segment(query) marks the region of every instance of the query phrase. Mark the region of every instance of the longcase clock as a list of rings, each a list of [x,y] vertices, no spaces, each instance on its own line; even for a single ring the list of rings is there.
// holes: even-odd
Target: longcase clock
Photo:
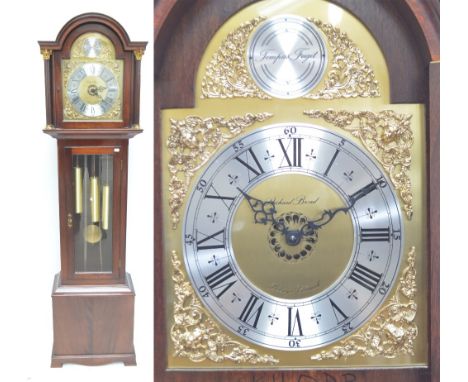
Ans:
[[[142,131],[139,126],[140,61],[147,43],[131,41],[122,26],[110,17],[100,14],[89,13],[75,17],[66,24],[53,42],[39,42],[45,65],[46,113],[47,123],[44,132],[57,139],[58,156],[61,271],[55,277],[52,294],[54,339],[52,355],[52,367],[59,367],[68,362],[93,365],[122,361],[127,365],[136,365],[133,341],[134,291],[131,278],[125,269],[125,249],[128,149],[128,140]]]
[[[155,3],[155,94],[156,102],[155,181],[155,236],[155,380],[344,382],[367,381],[425,381],[438,379],[438,196],[437,192],[438,156],[438,3],[434,1],[402,1],[389,4],[377,1],[316,0],[210,1],[179,2],[164,0]]]

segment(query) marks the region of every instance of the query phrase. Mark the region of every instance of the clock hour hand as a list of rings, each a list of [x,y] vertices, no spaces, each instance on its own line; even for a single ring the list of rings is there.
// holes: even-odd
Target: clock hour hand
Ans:
[[[273,201],[263,201],[259,199],[253,197],[249,195],[238,187],[237,188],[242,194],[248,202],[250,207],[254,213],[254,219],[255,223],[264,224],[268,224],[266,222],[277,223],[276,218],[275,220],[274,214],[277,212]]]
[[[102,97],[100,93],[107,89],[107,87],[103,86],[98,86],[93,84],[88,87],[88,94],[92,96],[101,98],[102,100]]]
[[[315,220],[309,221],[302,227],[301,231],[305,234],[316,230],[322,227],[327,224],[340,212],[347,213],[354,206],[357,201],[376,189],[378,187],[382,187],[382,188],[386,186],[386,182],[383,178],[379,178],[376,182],[372,182],[362,188],[353,194],[349,197],[350,203],[347,207],[342,207],[331,210],[324,210],[320,218]]]

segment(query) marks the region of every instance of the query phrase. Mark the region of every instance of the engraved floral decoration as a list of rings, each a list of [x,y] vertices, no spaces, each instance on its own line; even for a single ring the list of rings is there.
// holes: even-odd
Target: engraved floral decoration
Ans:
[[[253,97],[263,99],[270,99],[271,97],[257,87],[250,75],[245,62],[245,51],[248,38],[253,30],[264,18],[259,17],[242,24],[236,29],[228,34],[206,68],[206,72],[202,82],[202,93],[201,98],[221,98],[244,97]]]
[[[311,118],[321,118],[337,127],[350,131],[352,135],[360,139],[364,145],[375,157],[387,172],[395,188],[399,192],[408,219],[412,219],[413,211],[413,197],[411,180],[409,174],[412,162],[411,151],[413,143],[413,133],[411,129],[411,114],[399,114],[392,110],[386,110],[378,112],[362,111],[353,112],[341,110],[337,111],[329,109],[325,111],[313,110],[303,112]]]
[[[215,362],[221,362],[229,360],[237,363],[260,364],[275,364],[280,361],[270,355],[262,355],[255,350],[235,341],[229,336],[223,333],[218,326],[208,315],[203,308],[193,289],[181,269],[181,264],[176,252],[172,251],[171,259],[173,268],[174,293],[175,297],[174,306],[174,323],[170,332],[174,347],[174,356],[188,358],[194,362],[201,362],[207,360]]]
[[[315,93],[305,95],[304,98],[313,99],[330,99],[345,98],[366,97],[376,97],[380,96],[379,85],[372,68],[366,61],[360,49],[349,38],[344,32],[330,24],[324,23],[317,19],[309,19],[325,34],[332,52],[333,59],[327,75],[323,89]]]
[[[243,116],[235,116],[230,118],[218,117],[203,118],[196,116],[189,116],[182,120],[170,119],[170,132],[167,145],[170,156],[168,165],[170,174],[169,187],[169,203],[173,229],[176,229],[180,216],[179,212],[191,181],[195,172],[205,164],[214,152],[230,139],[240,134],[248,127],[257,122],[261,122],[271,117],[271,113],[260,113],[256,114],[248,113]]]
[[[331,51],[331,63],[322,89],[308,94],[302,97],[309,99],[329,99],[366,97],[376,97],[380,96],[379,84],[372,68],[366,61],[362,52],[348,36],[338,28],[316,19],[309,18],[323,33],[327,37],[328,45]],[[247,43],[251,33],[264,19],[259,17],[242,24],[225,38],[207,66],[205,74],[202,80],[201,93],[201,98],[217,98],[250,97],[262,99],[271,99],[271,97],[257,86],[251,77],[246,64],[246,51]]]
[[[342,341],[331,349],[311,356],[312,360],[346,359],[353,356],[372,357],[380,356],[387,358],[394,358],[399,355],[414,355],[414,342],[419,332],[415,322],[417,311],[417,305],[415,301],[416,290],[415,249],[414,245],[407,254],[407,266],[404,270],[397,286],[395,294],[373,319],[355,334]]]

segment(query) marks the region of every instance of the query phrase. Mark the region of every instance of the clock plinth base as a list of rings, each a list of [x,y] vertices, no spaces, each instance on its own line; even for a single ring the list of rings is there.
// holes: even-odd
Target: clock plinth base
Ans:
[[[111,354],[89,355],[62,355],[64,356],[56,355],[52,355],[51,368],[59,368],[68,363],[79,364],[89,366],[96,366],[103,365],[111,363],[122,362],[126,366],[136,366],[136,360],[135,353],[130,354]]]
[[[133,342],[134,310],[134,304],[135,294],[130,275],[127,272],[125,284],[111,285],[76,286],[60,284],[60,273],[55,276],[52,296],[53,306],[53,318],[54,340],[51,367],[60,367],[65,363],[75,363],[85,365],[100,365],[117,362],[122,362],[127,366],[136,365],[136,361]]]

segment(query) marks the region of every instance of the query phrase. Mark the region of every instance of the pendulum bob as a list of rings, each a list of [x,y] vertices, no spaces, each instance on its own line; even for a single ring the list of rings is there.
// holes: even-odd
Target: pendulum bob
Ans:
[[[84,234],[85,239],[87,243],[91,244],[95,244],[101,241],[102,237],[102,233],[101,229],[98,225],[94,224],[88,224],[86,228]]]
[[[108,230],[109,226],[109,205],[110,193],[110,189],[109,185],[104,185],[102,189],[102,216],[101,214],[102,222],[102,229],[104,230]]]

